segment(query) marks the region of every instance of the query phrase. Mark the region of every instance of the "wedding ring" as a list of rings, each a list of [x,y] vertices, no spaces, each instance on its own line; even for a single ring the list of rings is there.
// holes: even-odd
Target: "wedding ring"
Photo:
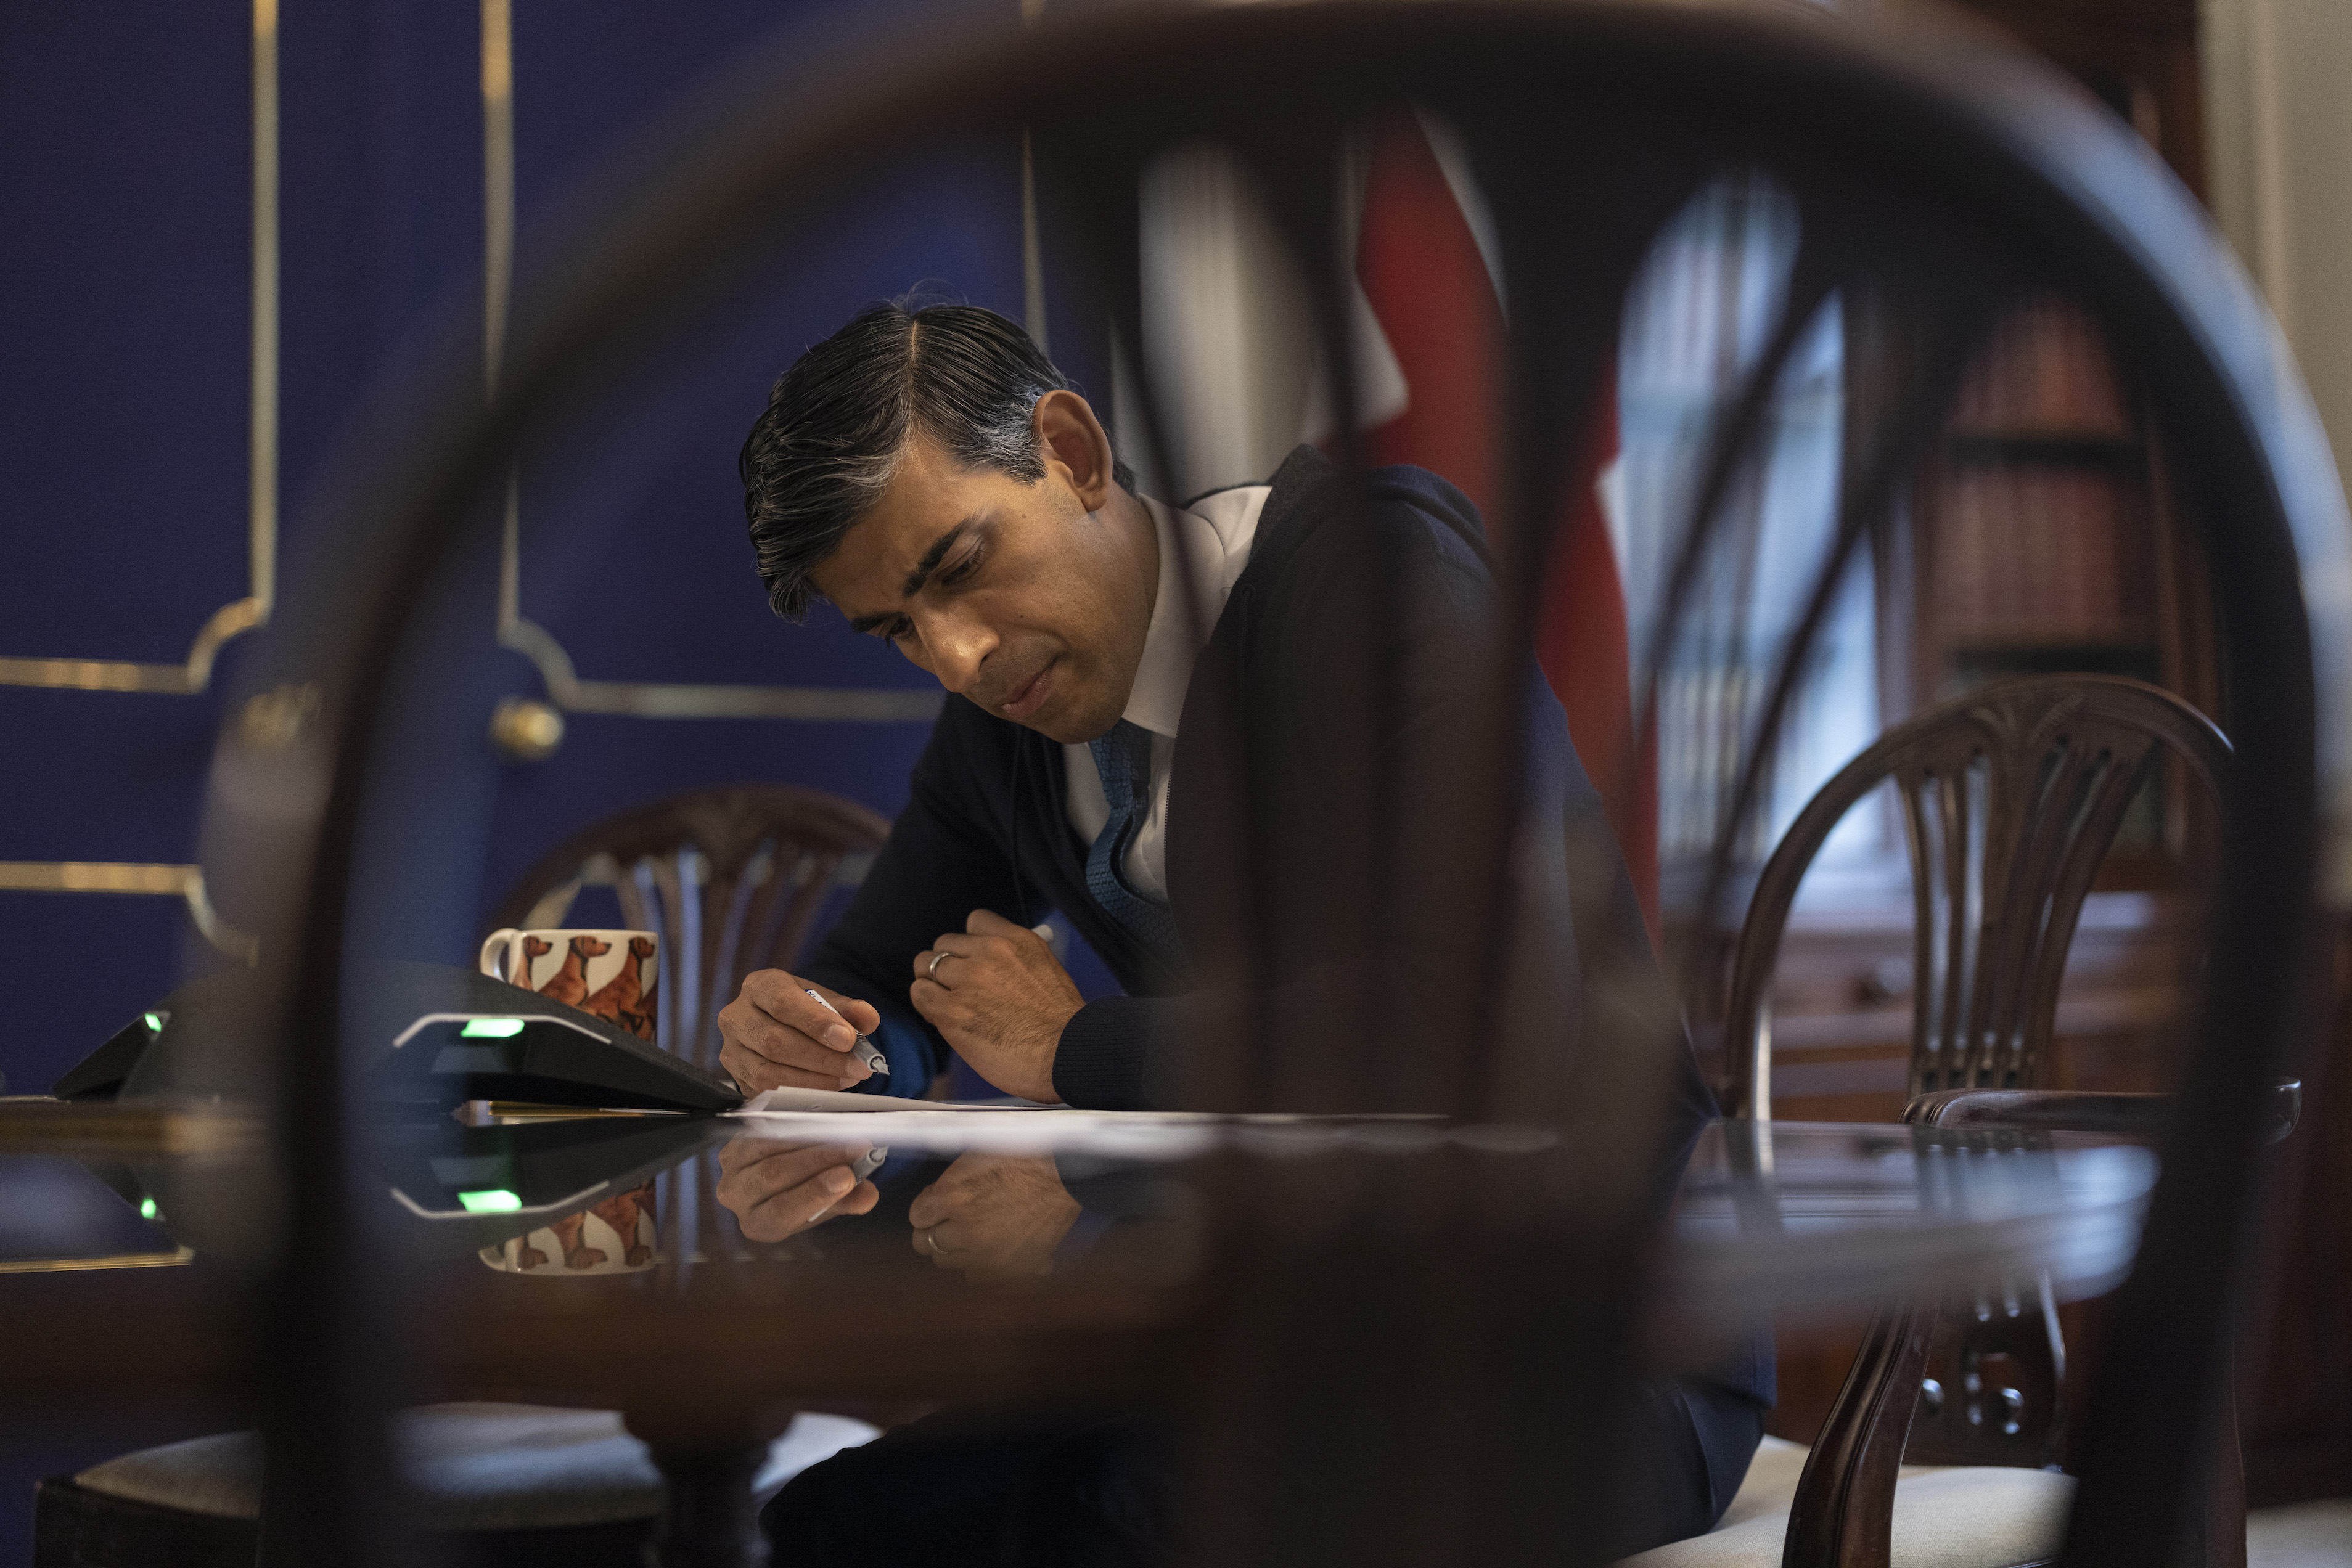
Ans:
[[[945,959],[957,955],[943,951],[935,954],[927,969],[927,977],[936,981],[936,970]]]
[[[926,1230],[925,1238],[932,1251],[937,1255],[945,1256],[949,1250],[940,1245],[935,1232],[940,1228],[936,1226]]]

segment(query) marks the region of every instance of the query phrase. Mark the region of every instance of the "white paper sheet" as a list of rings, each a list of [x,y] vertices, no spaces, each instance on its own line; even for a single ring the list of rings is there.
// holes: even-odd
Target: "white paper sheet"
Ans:
[[[955,1153],[977,1150],[1044,1153],[1087,1153],[1119,1158],[1162,1160],[1190,1157],[1228,1142],[1265,1154],[1307,1155],[1347,1146],[1390,1152],[1414,1152],[1452,1137],[1437,1117],[1406,1113],[1365,1117],[1330,1117],[1287,1113],[1234,1115],[1211,1113],[1092,1111],[1013,1100],[971,1103],[943,1102],[812,1090],[779,1089],[767,1092],[724,1115],[739,1123],[741,1136],[799,1142],[865,1142],[901,1150]],[[1487,1147],[1489,1129],[1472,1129],[1463,1136],[1475,1146]]]
[[[780,1087],[757,1095],[727,1115],[797,1113],[953,1113],[1057,1111],[1067,1112],[1066,1106],[1049,1106],[1017,1099],[981,1102],[940,1102],[886,1095]]]
[[[962,1115],[948,1105],[904,1101],[905,1113],[877,1116],[862,1106],[856,1113],[777,1109],[735,1114],[740,1137],[801,1144],[863,1143],[901,1153],[958,1154],[979,1151],[1020,1154],[1089,1153],[1109,1157],[1157,1161],[1189,1157],[1216,1146],[1221,1132],[1213,1118],[1180,1119],[1129,1113],[1014,1108],[1003,1114]]]

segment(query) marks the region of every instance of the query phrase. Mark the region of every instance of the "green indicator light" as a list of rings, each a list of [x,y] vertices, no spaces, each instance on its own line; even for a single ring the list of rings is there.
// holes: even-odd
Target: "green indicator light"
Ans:
[[[143,1020],[150,1032],[160,1033],[164,1030],[164,1019],[158,1013],[151,1011],[143,1014]]]
[[[138,1208],[142,1219],[154,1220],[158,1212],[158,1207],[152,1197],[143,1197]]]
[[[514,1192],[503,1189],[460,1192],[457,1196],[461,1205],[468,1213],[496,1213],[515,1211],[521,1207],[521,1199]]]
[[[478,1018],[468,1020],[461,1030],[461,1036],[468,1038],[507,1038],[519,1034],[524,1027],[523,1019]]]

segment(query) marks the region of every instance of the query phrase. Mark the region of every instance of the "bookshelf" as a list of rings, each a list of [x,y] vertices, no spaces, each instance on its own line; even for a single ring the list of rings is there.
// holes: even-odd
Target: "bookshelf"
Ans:
[[[2201,549],[2172,494],[2160,442],[2089,310],[2055,293],[2022,299],[1998,321],[1976,356],[1940,440],[1915,479],[1907,570],[1883,587],[1882,605],[1898,636],[1908,641],[1908,682],[1892,681],[1884,695],[1890,719],[1997,680],[2025,674],[2067,673],[2129,675],[2172,690],[2226,726]],[[2098,884],[2103,889],[2159,890],[2179,885],[2182,866],[2200,859],[2212,814],[2175,768],[2159,774],[2132,810]]]
[[[2087,314],[2062,298],[2045,294],[2020,305],[2000,321],[1972,366],[1937,451],[1918,478],[1913,517],[1923,538],[1913,617],[1922,646],[1917,667],[1927,687],[1913,694],[1922,705],[2005,676],[2063,671],[2126,674],[2168,686],[2194,660],[2190,650],[2168,648],[2167,632],[2184,619],[2158,601],[2186,588],[2177,563],[2189,546],[2167,525],[2175,511],[2153,495],[2163,477],[2151,439],[2139,428],[2107,348]]]
[[[2172,690],[2228,727],[2205,564],[2195,525],[2175,497],[2161,439],[2085,302],[2044,293],[2015,301],[1976,354],[1950,418],[1911,476],[1905,513],[1874,537],[1882,717],[1886,726],[1975,686],[2027,674],[2090,673],[2135,676]],[[2169,1087],[2198,939],[2189,895],[2216,825],[2210,810],[2183,777],[2159,775],[2124,824],[2071,948],[2051,1069],[2056,1086],[2116,1090]],[[1893,1120],[1900,1112],[1911,1023],[1909,909],[1892,906],[1802,912],[1790,924],[1774,988],[1776,1114],[1791,1119]],[[2196,0],[1960,0],[1960,4],[2054,61],[2135,127],[2197,194],[2204,193]],[[1860,1343],[1856,1330],[1781,1337],[1781,1402],[1768,1429],[1802,1441],[1812,1437]],[[1882,404],[1881,390],[1849,375],[1848,430]],[[1889,329],[1863,311],[1849,313],[1849,340],[1885,346]],[[2265,1410],[2249,1408],[2250,1433],[2261,1430]],[[2082,1329],[2084,1314],[2070,1308],[2070,1333]]]
[[[2117,673],[2158,679],[2149,581],[2142,447],[2126,417],[2112,367],[2088,319],[2055,298],[2028,303],[2001,322],[1969,379],[1937,461],[1925,479],[1933,502],[1926,515],[1935,543],[1920,598],[1943,696],[1992,676],[2083,667],[2082,655]]]

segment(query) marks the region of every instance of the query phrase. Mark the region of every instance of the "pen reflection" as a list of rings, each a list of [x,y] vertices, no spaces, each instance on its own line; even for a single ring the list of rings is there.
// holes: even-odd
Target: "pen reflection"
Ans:
[[[870,1213],[881,1200],[879,1189],[857,1169],[874,1151],[872,1144],[863,1141],[814,1144],[739,1136],[719,1148],[716,1194],[720,1205],[734,1215],[746,1239],[764,1243],[782,1242],[826,1220]]]

